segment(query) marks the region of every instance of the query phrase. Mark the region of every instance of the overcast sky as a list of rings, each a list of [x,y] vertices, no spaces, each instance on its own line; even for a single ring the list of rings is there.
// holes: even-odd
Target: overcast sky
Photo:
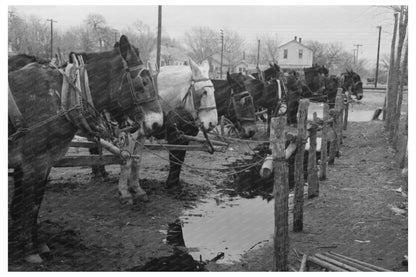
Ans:
[[[367,58],[371,64],[375,64],[377,50],[378,30],[375,26],[382,25],[381,54],[390,52],[391,35],[393,27],[393,15],[390,9],[379,6],[265,6],[165,6],[163,8],[163,30],[173,37],[181,39],[184,33],[193,26],[207,26],[215,30],[226,28],[238,31],[248,44],[256,42],[257,38],[263,35],[272,35],[277,34],[282,44],[290,40],[295,36],[302,37],[303,41],[308,40],[316,40],[322,42],[339,42],[343,44],[346,50],[353,52],[354,44],[361,44],[359,51],[359,58]],[[23,15],[35,15],[43,19],[52,18],[58,21],[53,28],[64,30],[72,26],[80,25],[85,17],[90,13],[98,13],[103,15],[110,26],[120,30],[132,25],[137,20],[141,20],[156,31],[157,25],[157,6],[13,6],[16,11]]]

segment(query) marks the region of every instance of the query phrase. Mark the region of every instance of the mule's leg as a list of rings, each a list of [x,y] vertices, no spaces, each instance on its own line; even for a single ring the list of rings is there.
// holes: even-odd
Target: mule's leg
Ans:
[[[49,168],[46,172],[44,179],[35,186],[35,190],[34,194],[35,200],[35,207],[36,211],[35,212],[33,225],[32,232],[33,239],[36,243],[37,251],[41,254],[50,252],[50,250],[46,243],[47,242],[40,242],[38,239],[38,230],[39,226],[38,221],[38,216],[41,205],[44,195],[47,182],[47,178],[49,175],[51,168]]]
[[[44,192],[45,178],[50,169],[43,167],[45,160],[25,161],[23,165],[15,170],[14,191],[10,208],[11,226],[10,234],[11,238],[10,242],[15,242],[17,247],[14,249],[19,256],[24,256],[26,261],[33,263],[38,263],[42,262],[37,250],[37,217]]]
[[[125,164],[120,165],[120,172],[118,184],[118,188],[121,200],[130,204],[134,203],[133,202],[133,197],[129,189],[129,181],[131,173],[132,165],[131,167],[132,159],[127,159]],[[124,132],[119,135],[120,149],[127,152],[132,153],[134,149],[134,144],[131,140],[131,135]]]
[[[100,175],[105,179],[107,179],[109,174],[108,173],[105,169],[105,166],[103,165],[99,165],[101,166],[92,166],[92,171],[93,177],[98,178],[100,177]],[[90,154],[94,155],[98,155],[102,152],[98,146],[89,149]]]
[[[142,158],[140,154],[139,158],[132,158],[131,161],[131,169],[128,182],[130,190],[130,191],[134,192],[134,199],[138,201],[142,201],[145,202],[149,201],[149,199],[146,193],[141,187],[139,181],[139,174],[140,166]],[[138,155],[138,154],[142,153],[143,146],[145,141],[145,137],[141,137],[137,139],[138,143],[134,143],[133,152],[134,155]]]
[[[168,177],[166,183],[166,188],[169,189],[181,188],[180,181],[180,176],[181,168],[185,158],[186,152],[187,151],[181,150],[174,150],[169,152],[170,169]],[[180,145],[186,145],[189,143],[183,143]]]

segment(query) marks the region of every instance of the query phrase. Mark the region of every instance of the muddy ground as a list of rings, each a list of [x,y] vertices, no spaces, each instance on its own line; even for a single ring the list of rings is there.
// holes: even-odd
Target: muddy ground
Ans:
[[[40,213],[41,235],[48,243],[52,251],[41,265],[29,265],[14,257],[9,257],[9,271],[98,271],[151,270],[164,269],[153,260],[176,253],[173,246],[165,242],[168,225],[202,203],[220,190],[235,191],[236,187],[231,185],[233,170],[236,160],[250,159],[258,142],[234,142],[226,153],[214,153],[188,152],[186,162],[190,167],[183,168],[182,177],[185,194],[180,195],[170,194],[163,188],[168,172],[167,152],[160,151],[144,152],[140,180],[150,198],[149,202],[134,206],[119,202],[117,184],[119,171],[118,166],[108,166],[109,180],[93,179],[88,168],[56,168],[52,170],[48,187]],[[320,182],[320,197],[305,201],[304,216],[304,231],[300,233],[290,232],[290,265],[296,269],[300,266],[295,252],[312,254],[320,252],[333,251],[395,271],[406,271],[408,267],[402,265],[403,256],[408,254],[408,213],[398,214],[391,209],[397,207],[407,209],[407,195],[394,190],[407,188],[407,177],[401,176],[396,153],[388,145],[381,121],[349,122],[341,150],[341,156],[327,171],[328,180]],[[213,271],[272,271],[272,240],[269,236],[265,242],[241,254],[241,259],[226,263],[211,263],[201,269]],[[354,105],[354,110],[371,111],[382,105],[383,96],[378,93],[367,93],[361,104]],[[164,261],[165,270],[186,270],[182,262]],[[266,139],[264,125],[259,123],[260,132],[254,139]],[[203,256],[204,261],[215,257]],[[209,235],[200,230],[201,236]],[[228,228],[225,222],[220,228]],[[153,263],[153,267],[142,267]]]

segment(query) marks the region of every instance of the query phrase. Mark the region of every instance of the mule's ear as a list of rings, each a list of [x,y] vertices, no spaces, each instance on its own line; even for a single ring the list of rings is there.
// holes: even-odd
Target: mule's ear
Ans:
[[[127,54],[131,49],[131,47],[128,38],[124,35],[122,35],[119,42],[120,52],[122,57],[126,60],[127,58]]]
[[[210,68],[209,62],[206,60],[204,60],[201,65],[201,67],[202,67],[204,71],[209,72]]]
[[[269,66],[273,68],[274,66],[270,63],[269,62]]]
[[[233,81],[229,72],[227,70],[226,78],[229,83],[231,83]]]
[[[189,64],[191,68],[193,76],[200,74],[200,70],[197,64],[190,58],[189,59]]]

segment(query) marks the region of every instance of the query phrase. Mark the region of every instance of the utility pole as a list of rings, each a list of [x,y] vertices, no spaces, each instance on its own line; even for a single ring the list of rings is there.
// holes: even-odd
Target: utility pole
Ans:
[[[112,31],[114,32],[114,38],[116,44],[117,41],[117,35],[118,31],[116,30]]]
[[[381,32],[382,26],[377,26],[377,28],[379,28],[378,46],[377,55],[376,71],[375,80],[375,88],[377,88],[378,79],[379,63],[379,56],[380,48]]]
[[[356,51],[356,60],[358,63],[358,57],[359,47],[363,46],[360,44],[355,44],[353,45],[357,48]]]
[[[356,60],[356,49],[353,49],[353,62],[355,66]]]
[[[221,39],[221,53],[220,70],[220,79],[222,79],[222,78],[223,60],[224,44],[224,36],[222,28],[220,31]]]
[[[161,46],[161,42],[162,24],[162,7],[160,4],[158,7],[158,27],[157,44],[157,63],[156,70],[159,71],[160,69],[161,64],[160,64]]]
[[[48,19],[46,20],[51,22],[51,31],[50,46],[50,58],[52,61],[53,55],[53,25],[54,21],[56,23],[58,22],[56,21],[51,18],[52,19]]]
[[[257,61],[257,69],[259,69],[259,65],[260,51],[260,40],[258,40],[258,46]]]

